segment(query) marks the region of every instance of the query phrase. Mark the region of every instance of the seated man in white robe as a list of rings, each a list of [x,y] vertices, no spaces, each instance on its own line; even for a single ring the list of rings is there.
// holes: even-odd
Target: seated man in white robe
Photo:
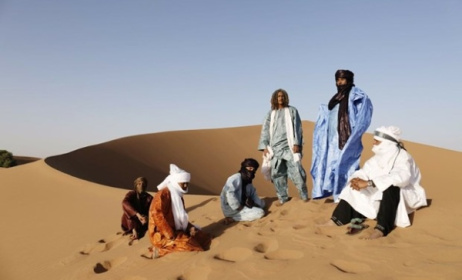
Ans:
[[[425,190],[420,186],[421,174],[412,157],[404,148],[400,140],[401,129],[393,126],[378,128],[374,134],[374,144],[372,150],[375,155],[366,162],[363,168],[353,173],[346,188],[343,189],[339,197],[341,200],[334,211],[328,224],[344,225],[351,222],[350,229],[362,229],[361,225],[365,218],[376,219],[377,223],[373,232],[367,239],[375,239],[388,235],[395,225],[401,227],[410,226],[409,214],[421,207],[427,205]]]
[[[265,206],[265,202],[258,197],[255,187],[252,185],[252,181],[259,166],[259,164],[255,159],[247,158],[241,164],[239,172],[234,174],[228,178],[225,185],[222,190],[220,198],[221,198],[221,205],[222,211],[225,217],[225,225],[236,221],[251,221],[259,219],[265,215],[265,211],[263,209]]]

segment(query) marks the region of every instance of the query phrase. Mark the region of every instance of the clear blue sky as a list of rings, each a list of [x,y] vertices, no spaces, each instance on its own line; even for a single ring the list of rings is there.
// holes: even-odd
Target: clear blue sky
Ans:
[[[315,121],[320,103],[327,103],[335,91],[334,74],[337,69],[351,69],[355,74],[355,83],[369,95],[375,107],[370,132],[378,126],[392,124],[402,128],[404,139],[462,152],[461,74],[462,66],[462,1],[454,0],[415,1],[331,0],[322,1],[220,0],[197,1],[151,0],[136,1],[100,0],[63,1],[57,0],[2,0],[0,4],[0,149],[6,149],[17,155],[44,157],[65,153],[87,146],[127,136],[165,131],[230,127],[261,124],[269,108],[270,95],[277,87],[288,90],[291,105],[297,107],[303,120]]]

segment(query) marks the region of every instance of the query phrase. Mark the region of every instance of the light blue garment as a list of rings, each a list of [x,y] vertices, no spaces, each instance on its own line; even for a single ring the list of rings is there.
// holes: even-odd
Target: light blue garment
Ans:
[[[298,190],[300,198],[305,201],[308,199],[308,193],[306,185],[306,173],[300,161],[295,162],[293,158],[293,153],[287,147],[286,149],[278,151],[275,153],[271,161],[271,178],[275,188],[276,192],[278,198],[281,203],[287,202],[289,199],[287,179],[290,178]]]
[[[285,120],[285,116],[284,109],[276,110],[275,117],[273,124],[273,132],[272,139],[270,139],[270,128],[271,116],[272,110],[270,110],[266,116],[262,127],[260,141],[259,139],[258,150],[263,150],[270,145],[274,152],[288,148],[287,136],[286,131]],[[301,121],[298,111],[295,107],[289,106],[290,116],[291,114],[294,133],[293,137],[294,145],[303,146],[303,133]]]
[[[308,194],[306,184],[306,173],[302,166],[300,161],[295,162],[292,150],[293,147],[289,147],[287,138],[287,134],[284,109],[278,109],[275,113],[272,131],[273,129],[272,139],[270,139],[270,131],[271,115],[272,111],[269,111],[263,124],[259,143],[258,150],[263,150],[269,146],[271,147],[274,153],[271,163],[271,178],[275,188],[279,201],[283,203],[289,200],[288,192],[287,177],[291,179],[298,190],[301,200],[308,200]],[[294,145],[303,146],[303,131],[300,117],[295,107],[289,106],[289,111],[292,118],[293,129],[294,133],[293,137]]]
[[[226,183],[222,190],[220,197],[221,201],[221,205],[222,211],[225,217],[230,217],[237,221],[251,221],[260,218],[264,216],[264,212],[265,202],[258,197],[255,187],[251,184],[247,184],[245,189],[246,191],[246,196],[250,198],[255,202],[255,206],[251,208],[245,207],[240,211],[237,210],[242,205],[241,201],[242,195],[242,179],[240,173],[236,173],[231,176],[227,179]]]
[[[361,138],[368,128],[371,121],[373,110],[372,104],[367,94],[357,87],[353,87],[350,92],[349,96],[348,113],[351,130],[350,136],[342,150],[339,149],[338,142],[339,137],[337,132],[339,104],[329,111],[327,105],[323,104],[320,107],[320,111],[314,128],[311,173],[313,180],[313,187],[312,194],[313,198],[324,198],[332,195],[337,202],[340,193],[345,186],[348,178],[355,170],[359,169],[360,156],[363,149]]]

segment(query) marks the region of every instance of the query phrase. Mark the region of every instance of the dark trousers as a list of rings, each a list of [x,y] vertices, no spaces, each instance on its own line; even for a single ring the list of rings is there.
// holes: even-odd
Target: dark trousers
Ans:
[[[383,192],[383,196],[380,202],[379,210],[377,216],[377,224],[375,228],[379,230],[386,236],[394,227],[396,217],[397,209],[400,199],[400,187],[391,186]],[[343,200],[340,200],[332,215],[331,219],[338,225],[344,225],[349,223],[354,218],[359,218],[365,220],[365,216],[358,212],[347,202]]]

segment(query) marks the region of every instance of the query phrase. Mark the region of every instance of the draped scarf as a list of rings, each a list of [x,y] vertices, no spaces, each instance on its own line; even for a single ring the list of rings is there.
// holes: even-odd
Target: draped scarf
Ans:
[[[349,94],[351,90],[354,85],[352,82],[348,84],[343,86],[337,86],[338,91],[330,100],[328,105],[328,109],[331,110],[339,103],[338,119],[337,132],[338,130],[339,139],[338,143],[339,145],[339,149],[342,150],[349,138],[351,134],[351,129],[348,114],[349,98]]]
[[[190,174],[180,169],[176,165],[172,164],[170,166],[170,175],[160,184],[156,187],[159,191],[167,187],[169,190],[171,195],[172,209],[175,225],[176,230],[181,230],[185,231],[187,229],[189,218],[184,207],[183,200],[183,195],[189,191],[187,189],[183,190],[178,183],[181,182],[190,182]]]

